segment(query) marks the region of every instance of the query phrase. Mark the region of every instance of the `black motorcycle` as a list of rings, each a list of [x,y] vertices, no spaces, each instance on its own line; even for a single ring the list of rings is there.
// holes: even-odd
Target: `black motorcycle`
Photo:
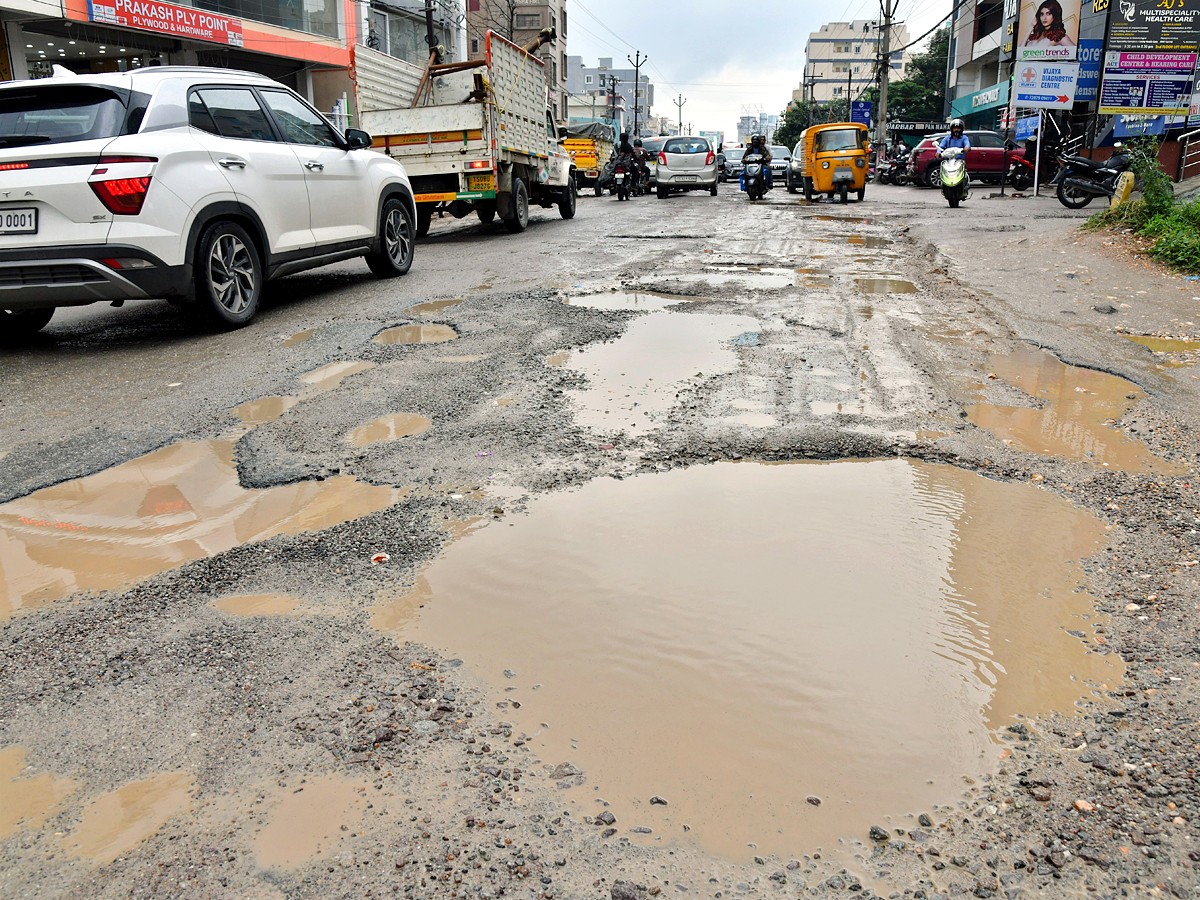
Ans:
[[[1132,170],[1133,156],[1129,149],[1118,143],[1114,145],[1114,153],[1108,160],[1096,161],[1077,155],[1063,156],[1060,161],[1062,168],[1058,178],[1057,197],[1064,206],[1070,209],[1080,209],[1085,207],[1096,197],[1112,197],[1118,191],[1118,180],[1122,173]]]

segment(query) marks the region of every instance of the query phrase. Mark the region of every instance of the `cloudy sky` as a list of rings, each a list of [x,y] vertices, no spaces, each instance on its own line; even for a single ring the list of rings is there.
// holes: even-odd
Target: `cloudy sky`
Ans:
[[[637,49],[650,61],[643,69],[655,85],[654,115],[678,116],[675,100],[683,96],[683,127],[736,134],[736,121],[746,106],[769,113],[781,112],[801,81],[806,37],[826,22],[881,18],[879,0],[761,0],[751,3],[716,0],[568,0],[568,55],[582,55],[585,65],[594,66],[600,57],[613,57],[614,66],[626,66]],[[913,39],[926,31],[950,12],[954,0],[899,0],[896,18],[905,22]],[[742,19],[751,12],[761,21],[758,27],[747,27]]]

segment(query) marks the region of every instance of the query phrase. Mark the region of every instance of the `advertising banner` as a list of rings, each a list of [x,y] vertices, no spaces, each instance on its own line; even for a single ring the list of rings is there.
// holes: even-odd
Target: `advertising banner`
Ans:
[[[1114,124],[1113,137],[1118,138],[1125,138],[1149,135],[1159,135],[1164,133],[1166,124],[1166,116],[1124,115],[1118,115]]]
[[[1103,51],[1103,39],[1080,39],[1078,53],[1079,71],[1075,96],[1076,102],[1090,102],[1098,99]]]
[[[1017,58],[1018,64],[1027,60],[1050,60],[1071,61],[1077,59],[1081,5],[1080,0],[1022,0],[1017,31]]]
[[[852,101],[851,106],[851,122],[870,125],[873,111],[873,105],[872,101]]]
[[[244,42],[241,19],[153,0],[88,0],[89,20],[99,24],[120,26],[213,42],[241,48]]]
[[[1108,51],[1117,51],[1173,53],[1196,53],[1200,39],[1200,7],[1194,7],[1181,0],[1118,0],[1117,9],[1110,12]]]
[[[1110,50],[1105,56],[1099,113],[1106,114],[1188,115],[1197,59],[1197,53],[1123,52]]]
[[[1040,115],[1023,117],[1016,120],[1016,125],[1013,139],[1018,142],[1033,139],[1036,137],[1040,120]]]
[[[1019,65],[1015,75],[1013,105],[1017,108],[1070,108],[1074,102],[1079,70],[1078,63],[1070,62],[1066,63],[1038,61],[1024,61]]]

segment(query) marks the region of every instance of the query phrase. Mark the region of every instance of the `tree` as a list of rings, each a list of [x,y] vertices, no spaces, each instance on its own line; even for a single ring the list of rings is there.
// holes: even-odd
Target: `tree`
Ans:
[[[481,38],[488,29],[511,41],[515,32],[515,22],[518,8],[522,5],[518,0],[478,0],[476,13],[473,9],[467,14],[474,37]]]
[[[944,26],[934,33],[925,52],[914,55],[911,59],[904,79],[890,83],[888,91],[888,120],[938,121],[942,118],[944,110],[946,67],[950,36],[949,26]]]
[[[771,142],[792,148],[799,139],[800,132],[811,125],[829,122],[849,121],[848,103],[843,98],[827,102],[820,102],[808,100],[791,103],[781,116],[780,124],[775,131]]]

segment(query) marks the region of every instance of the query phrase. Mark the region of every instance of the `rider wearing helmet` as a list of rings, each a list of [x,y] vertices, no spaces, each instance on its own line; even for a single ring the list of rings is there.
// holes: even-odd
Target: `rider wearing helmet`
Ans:
[[[745,150],[746,155],[757,154],[763,158],[763,168],[765,183],[768,189],[773,188],[773,180],[770,165],[772,157],[764,135],[756,133],[751,136],[750,146]]]
[[[644,180],[644,184],[647,190],[649,189],[649,179],[650,173],[648,164],[648,160],[650,156],[649,152],[644,148],[641,138],[636,138],[633,142],[633,147],[632,156],[640,177]]]
[[[951,147],[958,147],[963,149],[964,153],[971,149],[971,143],[964,131],[964,125],[961,119],[956,118],[950,122],[950,133],[939,142],[939,150],[943,150]]]

